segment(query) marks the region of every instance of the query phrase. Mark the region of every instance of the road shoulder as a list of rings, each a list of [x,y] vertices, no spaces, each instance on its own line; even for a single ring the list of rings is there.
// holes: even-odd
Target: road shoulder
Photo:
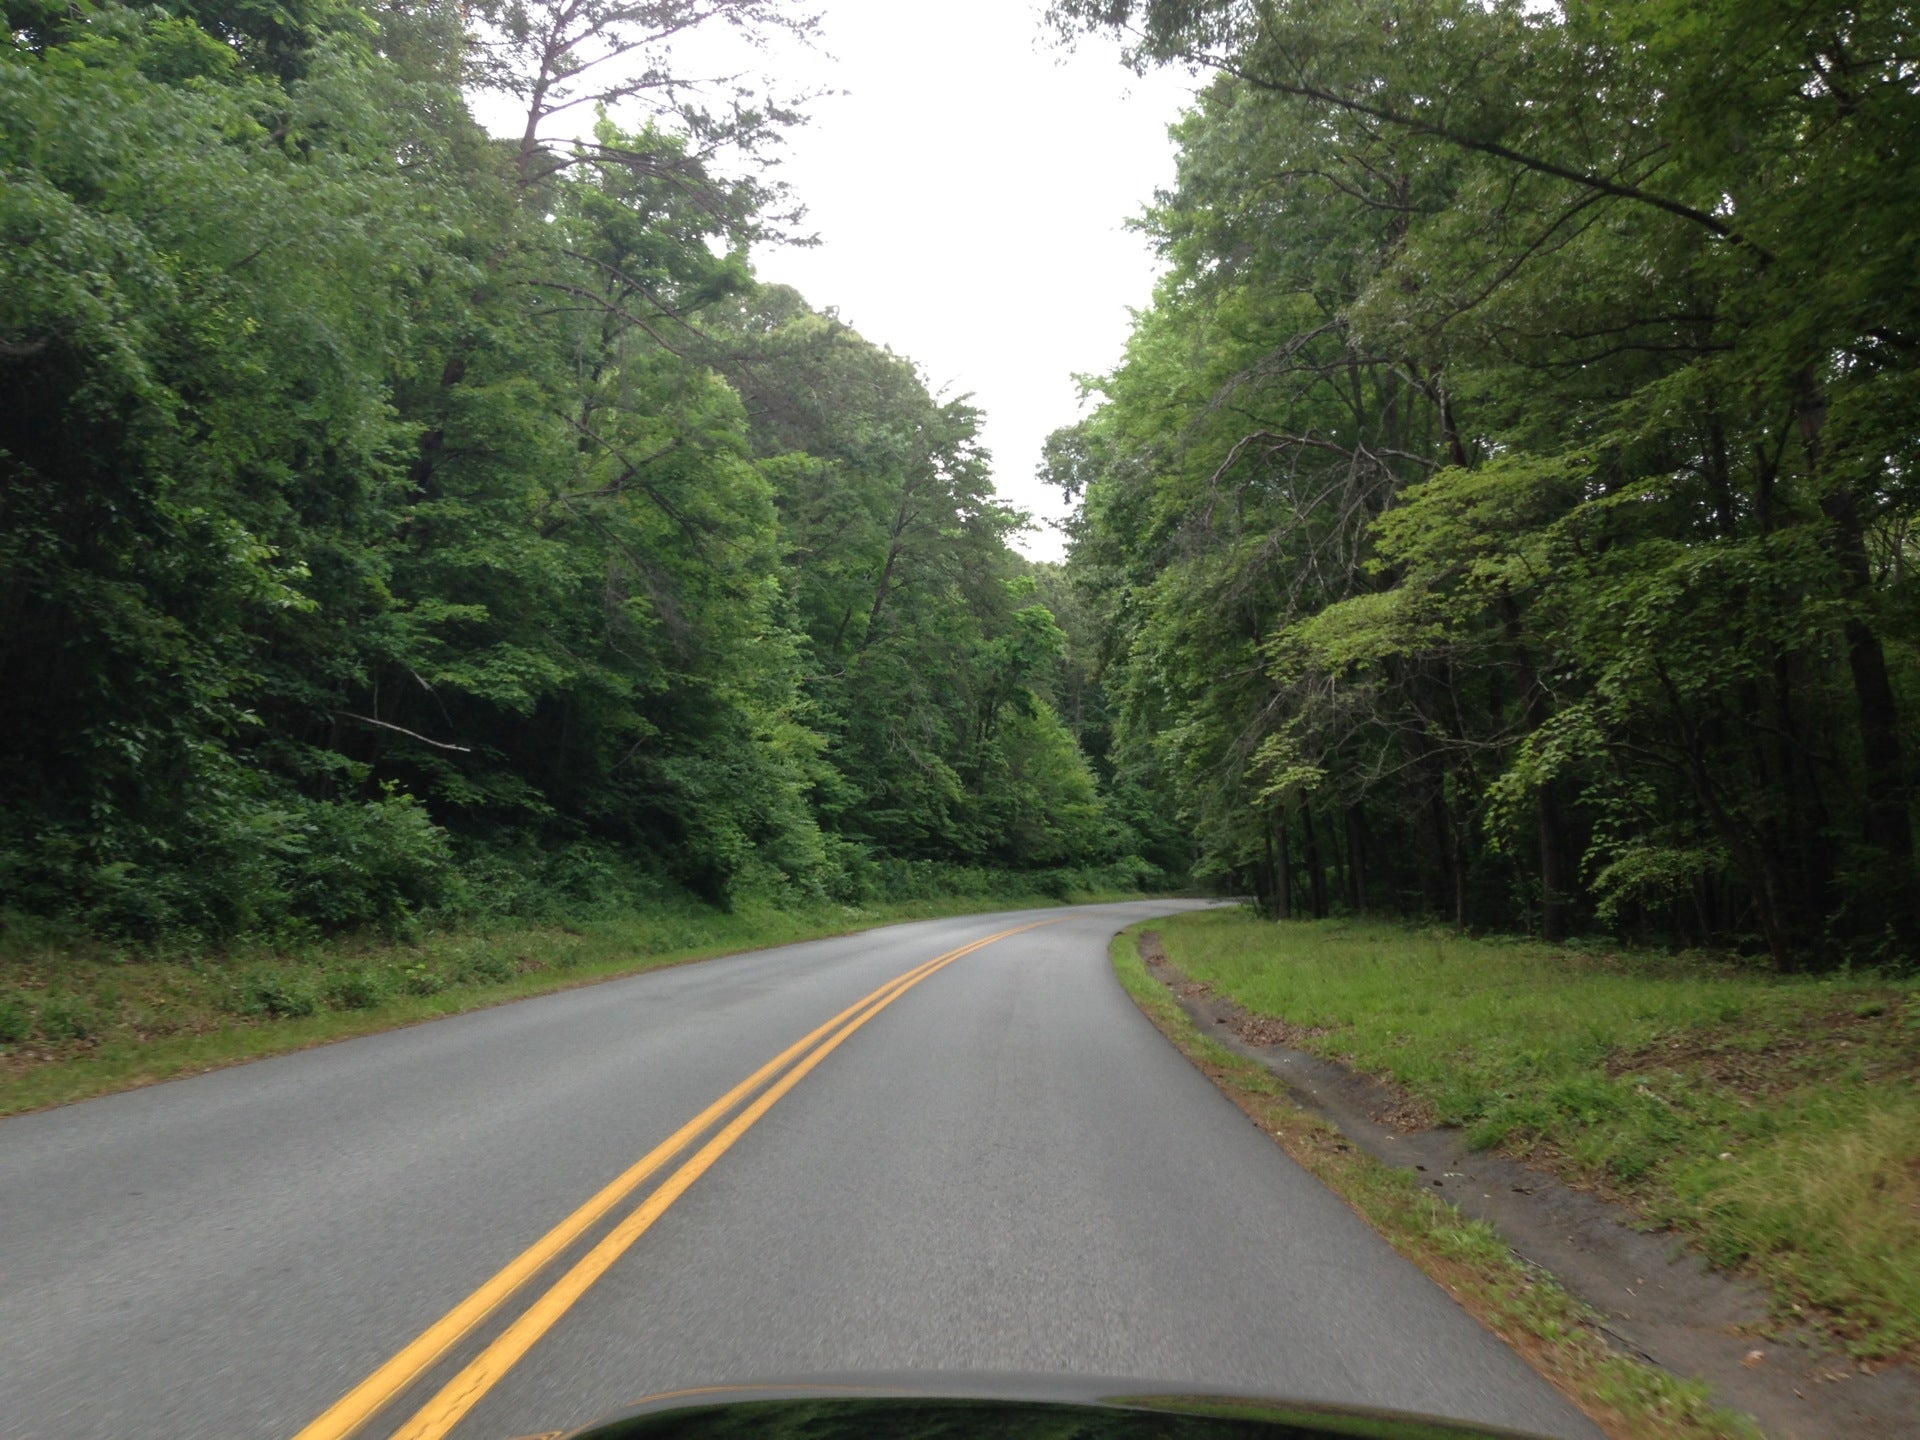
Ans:
[[[1389,1164],[1369,1153],[1333,1123],[1302,1108],[1286,1081],[1265,1064],[1205,1033],[1172,992],[1179,979],[1163,964],[1150,969],[1140,950],[1153,922],[1144,922],[1117,935],[1111,952],[1115,971],[1131,998],[1161,1033],[1293,1159],[1336,1193],[1403,1255],[1407,1256],[1615,1440],[1670,1436],[1677,1440],[1749,1440],[1763,1432],[1750,1419],[1714,1404],[1704,1381],[1680,1379],[1644,1359],[1622,1352],[1607,1338],[1601,1313],[1572,1296],[1547,1270],[1523,1260],[1491,1224],[1464,1214],[1422,1181],[1418,1171]]]
[[[0,1117],[23,1114],[654,970],[789,944],[858,934],[896,924],[1140,896],[947,896],[858,907],[827,904],[795,911],[767,905],[727,911],[679,905],[574,924],[517,924],[486,930],[449,930],[402,941],[350,937],[285,954],[268,947],[212,955],[144,956],[97,950],[0,953]]]

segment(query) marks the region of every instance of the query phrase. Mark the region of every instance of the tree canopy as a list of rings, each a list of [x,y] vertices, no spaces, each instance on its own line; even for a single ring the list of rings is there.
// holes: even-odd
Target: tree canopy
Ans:
[[[1058,0],[1059,24],[1120,30],[1136,64],[1183,63],[1215,74],[1178,130],[1179,177],[1143,219],[1168,268],[1092,418],[1053,440],[1052,478],[1082,500],[1071,570],[1100,621],[1122,770],[1158,775],[1203,845],[1205,871],[1258,892],[1271,913],[1388,906],[1557,936],[1595,927],[1680,943],[1749,944],[1785,967],[1910,954],[1917,930],[1913,811],[1920,654],[1914,479],[1920,433],[1920,191],[1912,183],[1920,116],[1910,9],[1898,3],[1822,7],[1681,0],[1635,5],[1274,0]]]
[[[1911,954],[1920,931],[1914,838],[1920,671],[1915,472],[1920,435],[1920,94],[1908,7],[1660,0],[1625,8],[1579,0],[1054,0],[1059,29],[1119,31],[1135,65],[1186,64],[1207,81],[1176,130],[1178,178],[1142,218],[1166,272],[1088,417],[1049,440],[1043,472],[1078,503],[1066,569],[1024,561],[969,398],[932,394],[917,367],[752,269],[753,245],[799,234],[800,209],[770,165],[798,103],[678,69],[670,42],[699,25],[795,44],[811,23],[780,0],[186,1],[165,7],[10,0],[0,150],[0,882],[4,905],[143,940],[209,940],[609,902],[680,887],[724,904],[750,894],[847,898],[935,888],[963,868],[1131,880],[1193,873],[1281,915],[1381,908],[1560,937],[1595,928],[1675,944],[1746,945],[1786,968]],[[477,91],[510,98],[525,122],[493,138],[467,109]]]
[[[141,940],[216,940],[625,899],[679,886],[724,904],[751,893],[849,898],[936,885],[953,866],[1135,876],[1145,866],[1055,704],[1065,639],[1010,541],[1025,520],[994,498],[976,410],[930,394],[917,368],[752,273],[749,246],[791,228],[795,207],[764,164],[792,107],[675,72],[667,42],[698,24],[803,36],[807,24],[774,0],[646,0],[642,3],[184,3],[168,8],[19,1],[0,68],[0,771],[0,887],[6,906]],[[463,95],[482,87],[516,98],[525,133],[493,139],[472,120]],[[599,114],[583,140],[558,117]]]

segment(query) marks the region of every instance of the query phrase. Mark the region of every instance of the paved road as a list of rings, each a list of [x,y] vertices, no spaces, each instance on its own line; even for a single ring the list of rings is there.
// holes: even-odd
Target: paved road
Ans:
[[[949,962],[875,1014],[740,1135],[465,1415],[454,1435],[497,1439],[584,1422],[653,1389],[779,1375],[909,1369],[1117,1374],[1435,1412],[1572,1437],[1596,1433],[1531,1372],[1270,1143],[1153,1031],[1120,990],[1104,959],[1109,936],[1125,922],[1180,906],[1158,902],[927,922],[665,970],[0,1123],[0,1437],[283,1440],[308,1424],[663,1139],[802,1035],[925,960],[1016,925],[1048,921]],[[385,1410],[364,1434],[390,1436],[699,1144],[681,1153]]]

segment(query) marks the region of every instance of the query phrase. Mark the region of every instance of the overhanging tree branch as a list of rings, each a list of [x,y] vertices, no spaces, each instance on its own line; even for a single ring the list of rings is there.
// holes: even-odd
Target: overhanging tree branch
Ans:
[[[1216,69],[1258,89],[1325,104],[1352,114],[1362,115],[1410,134],[1426,136],[1465,150],[1516,164],[1530,171],[1557,178],[1601,194],[1650,206],[1696,224],[1724,241],[1747,248],[1764,261],[1773,257],[1763,248],[1709,212],[1633,184],[1529,154],[1499,142],[1470,135],[1433,121],[1420,119],[1304,81],[1290,81],[1255,72],[1224,58],[1194,53],[1188,59]]]

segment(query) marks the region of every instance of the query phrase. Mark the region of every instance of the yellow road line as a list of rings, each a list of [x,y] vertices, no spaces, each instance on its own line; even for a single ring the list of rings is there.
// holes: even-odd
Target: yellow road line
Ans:
[[[554,1284],[396,1433],[392,1440],[441,1440],[577,1301],[739,1138],[839,1045],[912,986],[961,957],[1007,936],[1057,921],[1045,921],[1007,930],[937,958],[905,978],[817,1047],[728,1124]]]
[[[1021,926],[936,957],[891,980],[802,1037],[729,1090],[601,1190],[298,1433],[293,1440],[346,1440],[618,1203],[808,1047],[865,1008],[894,995],[961,955],[1032,926]]]

